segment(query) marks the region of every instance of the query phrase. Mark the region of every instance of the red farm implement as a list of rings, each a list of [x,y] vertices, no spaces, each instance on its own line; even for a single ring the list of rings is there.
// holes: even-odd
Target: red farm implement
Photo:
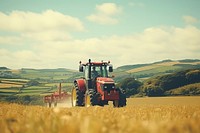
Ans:
[[[66,91],[62,91],[61,83],[59,83],[59,86],[57,91],[56,91],[52,94],[44,96],[44,103],[46,103],[48,107],[52,107],[52,106],[56,107],[58,103],[64,102],[70,97],[70,93],[69,95]]]

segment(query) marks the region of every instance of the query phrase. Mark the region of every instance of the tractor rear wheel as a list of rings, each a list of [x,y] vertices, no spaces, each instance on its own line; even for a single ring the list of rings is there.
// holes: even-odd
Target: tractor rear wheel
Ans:
[[[74,87],[72,90],[71,103],[72,101],[72,107],[79,106],[83,106],[83,100],[84,96],[83,92],[82,92],[77,88]]]
[[[85,100],[85,105],[86,107],[93,106],[99,104],[97,103],[97,99],[96,92],[94,90],[90,90],[86,93]]]

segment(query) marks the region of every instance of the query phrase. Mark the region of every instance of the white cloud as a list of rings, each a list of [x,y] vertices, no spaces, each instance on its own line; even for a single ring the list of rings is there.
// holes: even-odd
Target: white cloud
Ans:
[[[17,52],[10,51],[6,49],[1,49],[0,47],[0,54],[1,66],[5,66],[13,68],[23,68],[27,67],[32,68],[39,68],[41,59],[39,55],[33,51],[27,50],[15,51]]]
[[[22,39],[21,38],[14,36],[0,36],[0,44],[3,45],[10,45],[14,43],[17,44],[19,44],[20,41],[21,43]]]
[[[116,24],[118,23],[118,19],[116,18],[116,14],[117,15],[122,12],[122,8],[114,3],[104,3],[100,5],[97,5],[96,7],[96,11],[95,13],[88,16],[87,17],[88,20],[94,22],[98,23],[99,24]]]
[[[24,33],[23,32],[22,37],[32,40],[37,41],[44,41],[42,42],[47,41],[64,41],[72,38],[72,37],[69,33],[65,33],[67,32],[60,30],[62,31],[51,30],[53,31],[46,31],[36,32]]]
[[[42,41],[32,47],[31,46],[31,50],[19,50],[15,52],[8,50],[4,49],[0,49],[0,59],[4,66],[12,67],[17,68],[25,67],[40,68],[53,68],[62,67],[74,69],[78,69],[78,62],[81,60],[86,61],[90,58],[93,60],[101,61],[102,60],[109,60],[113,63],[114,67],[116,67],[127,64],[143,63],[148,62],[152,62],[165,59],[174,59],[195,58],[200,59],[200,37],[200,29],[194,26],[187,26],[182,28],[180,27],[151,27],[146,29],[141,33],[131,35],[119,36],[115,35],[101,38],[89,38],[80,40],[74,39],[57,41],[53,40],[47,41],[48,42]]]
[[[55,40],[59,41],[68,40],[72,38],[71,33],[74,32],[81,32],[85,30],[83,25],[81,21],[77,18],[62,14],[62,13],[56,11],[50,10],[46,10],[46,11],[39,13],[30,12],[18,11],[12,11],[11,13],[7,14],[0,12],[0,30],[1,32],[5,32],[7,34],[14,33],[15,36],[1,36],[0,39],[0,44],[14,44],[12,43],[19,44],[24,43],[25,39],[27,41],[29,40],[33,42],[36,41],[51,41]]]
[[[101,13],[105,14],[109,16],[117,14],[121,12],[121,8],[114,3],[103,3],[102,5],[98,5],[96,6],[96,10],[100,13]]]
[[[28,12],[20,11],[13,11],[7,15],[7,14],[0,12],[0,30],[10,31],[19,32],[40,32],[46,30],[66,30],[67,32],[72,31],[82,31],[84,28],[80,20],[76,18],[66,15],[63,14],[59,12],[51,10],[47,10],[41,13]]]
[[[194,24],[198,22],[198,19],[193,17],[194,16],[183,16],[183,20],[184,20],[186,24]]]

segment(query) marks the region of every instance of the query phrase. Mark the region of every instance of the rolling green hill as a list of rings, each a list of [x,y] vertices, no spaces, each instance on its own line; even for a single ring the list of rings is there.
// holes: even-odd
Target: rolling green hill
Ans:
[[[147,79],[153,76],[161,75],[166,74],[167,74],[183,70],[191,69],[200,68],[200,60],[196,59],[192,60],[193,59],[187,59],[183,60],[179,60],[177,61],[169,60],[165,60],[153,63],[146,64],[128,65],[119,67],[115,70],[114,75],[116,75],[116,80],[119,81],[123,78],[128,77],[134,77],[142,81]]]
[[[8,96],[12,95],[43,95],[48,94],[53,92],[57,89],[58,83],[62,82],[62,89],[68,91],[70,91],[72,87],[71,88],[74,79],[78,77],[80,77],[80,73],[78,73],[78,71],[61,68],[55,69],[35,69],[24,68],[17,70],[5,69],[1,69],[0,72],[0,95],[4,95]]]
[[[174,89],[170,90],[165,92],[165,95],[174,96],[190,95],[200,95],[200,83],[196,83],[187,85]]]
[[[141,89],[142,92],[146,94],[144,95],[151,96],[155,96],[170,95],[170,94],[174,95],[178,94],[176,95],[199,95],[200,93],[199,94],[200,90],[199,86],[200,85],[195,83],[200,83],[200,69],[187,69],[189,70],[185,70],[177,72],[170,74],[159,76],[153,77],[145,81]]]

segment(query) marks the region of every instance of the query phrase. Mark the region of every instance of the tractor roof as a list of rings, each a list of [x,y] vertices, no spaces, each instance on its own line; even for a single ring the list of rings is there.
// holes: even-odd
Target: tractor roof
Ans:
[[[80,63],[81,64],[85,66],[89,65],[89,64],[93,66],[103,66],[111,64],[110,63],[110,61],[106,62],[103,61],[99,62],[91,62],[90,58],[89,61],[90,62],[85,63],[81,63],[81,60]]]
[[[93,66],[102,66],[110,64],[107,62],[89,62],[91,63],[88,62],[86,63],[82,63],[82,65],[86,66],[90,64]]]

